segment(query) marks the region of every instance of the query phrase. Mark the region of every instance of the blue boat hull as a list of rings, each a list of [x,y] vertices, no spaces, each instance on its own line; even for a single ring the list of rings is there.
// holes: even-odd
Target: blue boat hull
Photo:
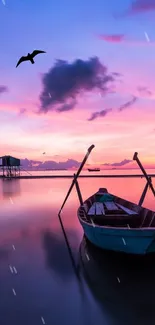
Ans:
[[[144,255],[150,253],[155,253],[155,229],[141,228],[142,229],[114,228],[110,227],[94,226],[87,223],[80,219],[79,219],[84,231],[85,235],[91,243],[100,248],[103,249],[131,254]]]

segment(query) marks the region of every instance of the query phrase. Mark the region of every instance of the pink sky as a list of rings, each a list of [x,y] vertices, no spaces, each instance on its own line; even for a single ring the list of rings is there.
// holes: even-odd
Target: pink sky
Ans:
[[[154,28],[154,20],[151,12],[155,6],[150,7],[146,6],[148,0],[136,0],[136,9],[132,8],[132,1],[114,1],[112,7],[108,2],[99,10],[95,3],[91,1],[88,23],[81,17],[81,10],[87,15],[87,6],[83,8],[82,3],[78,3],[78,8],[70,2],[70,16],[75,25],[72,31],[67,14],[60,18],[63,28],[63,33],[59,31],[60,15],[60,9],[55,3],[55,12],[53,18],[56,24],[51,27],[44,21],[43,31],[39,25],[43,9],[50,20],[49,12],[53,12],[51,8],[51,2],[47,0],[47,7],[41,4],[36,13],[35,29],[30,38],[25,28],[27,19],[24,11],[30,12],[32,3],[28,0],[26,5],[18,5],[12,14],[11,22],[7,12],[8,7],[4,8],[1,23],[7,22],[9,26],[9,32],[3,40],[2,51],[0,86],[4,85],[8,88],[8,92],[0,93],[0,119],[1,123],[0,140],[1,147],[0,156],[8,154],[22,159],[26,158],[36,160],[59,160],[55,156],[60,156],[62,160],[73,159],[81,161],[89,145],[94,144],[95,148],[90,157],[89,163],[96,166],[106,163],[120,162],[125,159],[132,159],[134,152],[138,151],[142,161],[149,166],[155,166],[154,145],[155,141],[154,76],[154,47],[150,45],[155,43]],[[95,88],[88,92],[83,91],[82,95],[76,97],[77,103],[72,110],[59,113],[52,109],[46,113],[36,114],[40,104],[39,96],[43,93],[43,74],[48,75],[50,70],[54,67],[56,59],[66,60],[73,67],[73,62],[80,58],[85,63],[95,55],[103,66],[107,68],[110,75],[114,72],[121,74],[113,84],[112,89],[116,93],[109,93],[105,96],[101,96],[100,91]],[[27,62],[22,64],[16,69],[16,62],[20,55],[24,54],[35,46],[48,52],[37,57],[34,66]],[[118,109],[136,97],[135,103],[121,111]],[[18,27],[16,23],[22,16],[21,34],[16,33]],[[119,20],[113,17],[118,13],[128,13],[124,18]],[[69,97],[74,101],[74,89],[69,89]],[[87,121],[95,112],[99,115],[95,120]],[[33,17],[32,12],[29,27],[32,32]],[[145,30],[151,41],[146,41]],[[102,40],[96,35],[107,35]],[[141,7],[143,16],[137,15],[137,11],[141,13]],[[19,114],[22,109],[26,110],[24,114]],[[23,44],[23,34],[26,36]],[[139,86],[144,91],[138,91]],[[46,156],[41,154],[46,151]],[[125,42],[124,39],[132,42]]]
[[[136,102],[132,108],[119,112],[115,110],[103,118],[99,118],[90,122],[87,120],[94,105],[97,110],[103,106],[100,98],[95,98],[93,104],[88,102],[82,103],[73,111],[61,113],[52,112],[48,114],[38,116],[29,112],[24,115],[18,116],[16,107],[1,106],[1,114],[5,108],[6,116],[3,112],[3,117],[4,123],[1,128],[0,138],[1,146],[1,155],[8,154],[18,157],[39,160],[44,160],[42,153],[46,151],[46,160],[56,160],[55,155],[61,155],[63,160],[70,158],[81,160],[88,147],[92,144],[95,144],[95,148],[90,157],[89,163],[99,165],[106,162],[111,163],[127,159],[132,159],[133,154],[136,150],[145,163],[155,164],[154,151],[155,125],[154,126],[155,114],[151,100],[146,109],[142,104]],[[85,106],[90,107],[84,109]],[[7,128],[5,123],[7,120]]]

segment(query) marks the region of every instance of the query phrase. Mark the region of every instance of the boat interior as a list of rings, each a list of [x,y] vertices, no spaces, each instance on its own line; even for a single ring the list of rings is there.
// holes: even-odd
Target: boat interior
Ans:
[[[118,197],[109,193],[106,188],[100,188],[99,191],[86,200],[83,205],[81,205],[78,212],[79,218],[86,222],[91,224],[94,226],[107,226],[111,227],[144,228],[155,227],[155,212]]]

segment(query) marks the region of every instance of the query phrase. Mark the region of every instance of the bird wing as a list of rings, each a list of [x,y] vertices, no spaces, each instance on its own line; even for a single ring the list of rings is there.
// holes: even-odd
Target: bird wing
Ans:
[[[20,63],[28,60],[28,57],[26,56],[22,56],[19,60],[16,66],[17,67]]]
[[[47,53],[44,51],[38,50],[34,50],[31,54],[32,58],[36,56],[38,54],[43,53]]]

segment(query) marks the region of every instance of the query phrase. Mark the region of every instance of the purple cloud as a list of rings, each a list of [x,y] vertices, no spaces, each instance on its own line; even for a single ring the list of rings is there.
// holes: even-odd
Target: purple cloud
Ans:
[[[122,105],[117,109],[120,111],[122,111],[127,108],[131,106],[137,101],[137,97],[133,96],[133,98],[129,101]]]
[[[61,108],[57,108],[57,111],[60,112],[69,111],[73,109],[76,105],[77,104],[76,100],[72,100],[70,103],[67,103],[61,106],[59,107]]]
[[[21,163],[22,167],[28,170],[39,170],[44,169],[42,170],[49,169],[69,169],[74,167],[77,168],[80,166],[80,162],[77,161],[73,159],[68,159],[65,161],[57,162],[53,160],[46,161],[42,162],[40,161],[30,160],[26,158],[25,159],[21,159]]]
[[[0,94],[5,93],[3,92],[8,92],[8,87],[3,85],[0,85]]]
[[[129,8],[125,14],[126,15],[134,15],[140,13],[146,12],[153,11],[155,10],[155,0],[135,0],[134,2],[133,0]]]
[[[25,108],[21,108],[19,112],[20,116],[21,115],[25,114],[27,110]]]
[[[108,108],[110,109],[103,110],[99,112],[96,112],[92,113],[91,117],[87,120],[89,121],[92,121],[99,117],[103,117],[107,115],[107,114],[113,110],[112,108]],[[127,108],[133,105],[137,100],[137,98],[133,96],[133,98],[129,101],[117,108],[118,111],[122,111]]]
[[[104,117],[111,111],[113,110],[111,109],[106,109],[108,110],[103,110],[99,112],[96,112],[92,113],[91,117],[87,120],[89,121],[92,121],[99,117]]]
[[[113,82],[116,76],[112,74],[108,74],[107,67],[103,65],[97,57],[93,57],[85,61],[80,59],[78,59],[71,63],[61,60],[57,60],[55,64],[48,72],[43,75],[42,84],[43,82],[43,89],[40,95],[40,105],[41,103],[40,112],[46,113],[54,109],[60,112],[73,109],[76,106],[77,102],[78,95],[81,95],[85,92],[96,90],[98,90],[104,94],[106,94],[109,89],[109,82]]]
[[[137,91],[138,89],[139,93],[143,93],[142,94],[151,96],[152,94],[152,93],[148,88],[143,86],[144,87],[140,86],[138,88],[137,86]]]
[[[117,72],[113,72],[112,75],[116,76],[120,77],[118,76],[123,76],[123,75]]]
[[[129,10],[130,15],[131,14],[134,14],[143,12],[155,10],[155,0],[137,0],[133,2],[132,2],[131,6]]]
[[[111,163],[113,164],[107,163],[102,164],[105,166],[111,166],[115,167],[119,166],[123,166],[131,162],[132,162],[132,160],[126,159],[123,160],[123,161],[116,163]]]

